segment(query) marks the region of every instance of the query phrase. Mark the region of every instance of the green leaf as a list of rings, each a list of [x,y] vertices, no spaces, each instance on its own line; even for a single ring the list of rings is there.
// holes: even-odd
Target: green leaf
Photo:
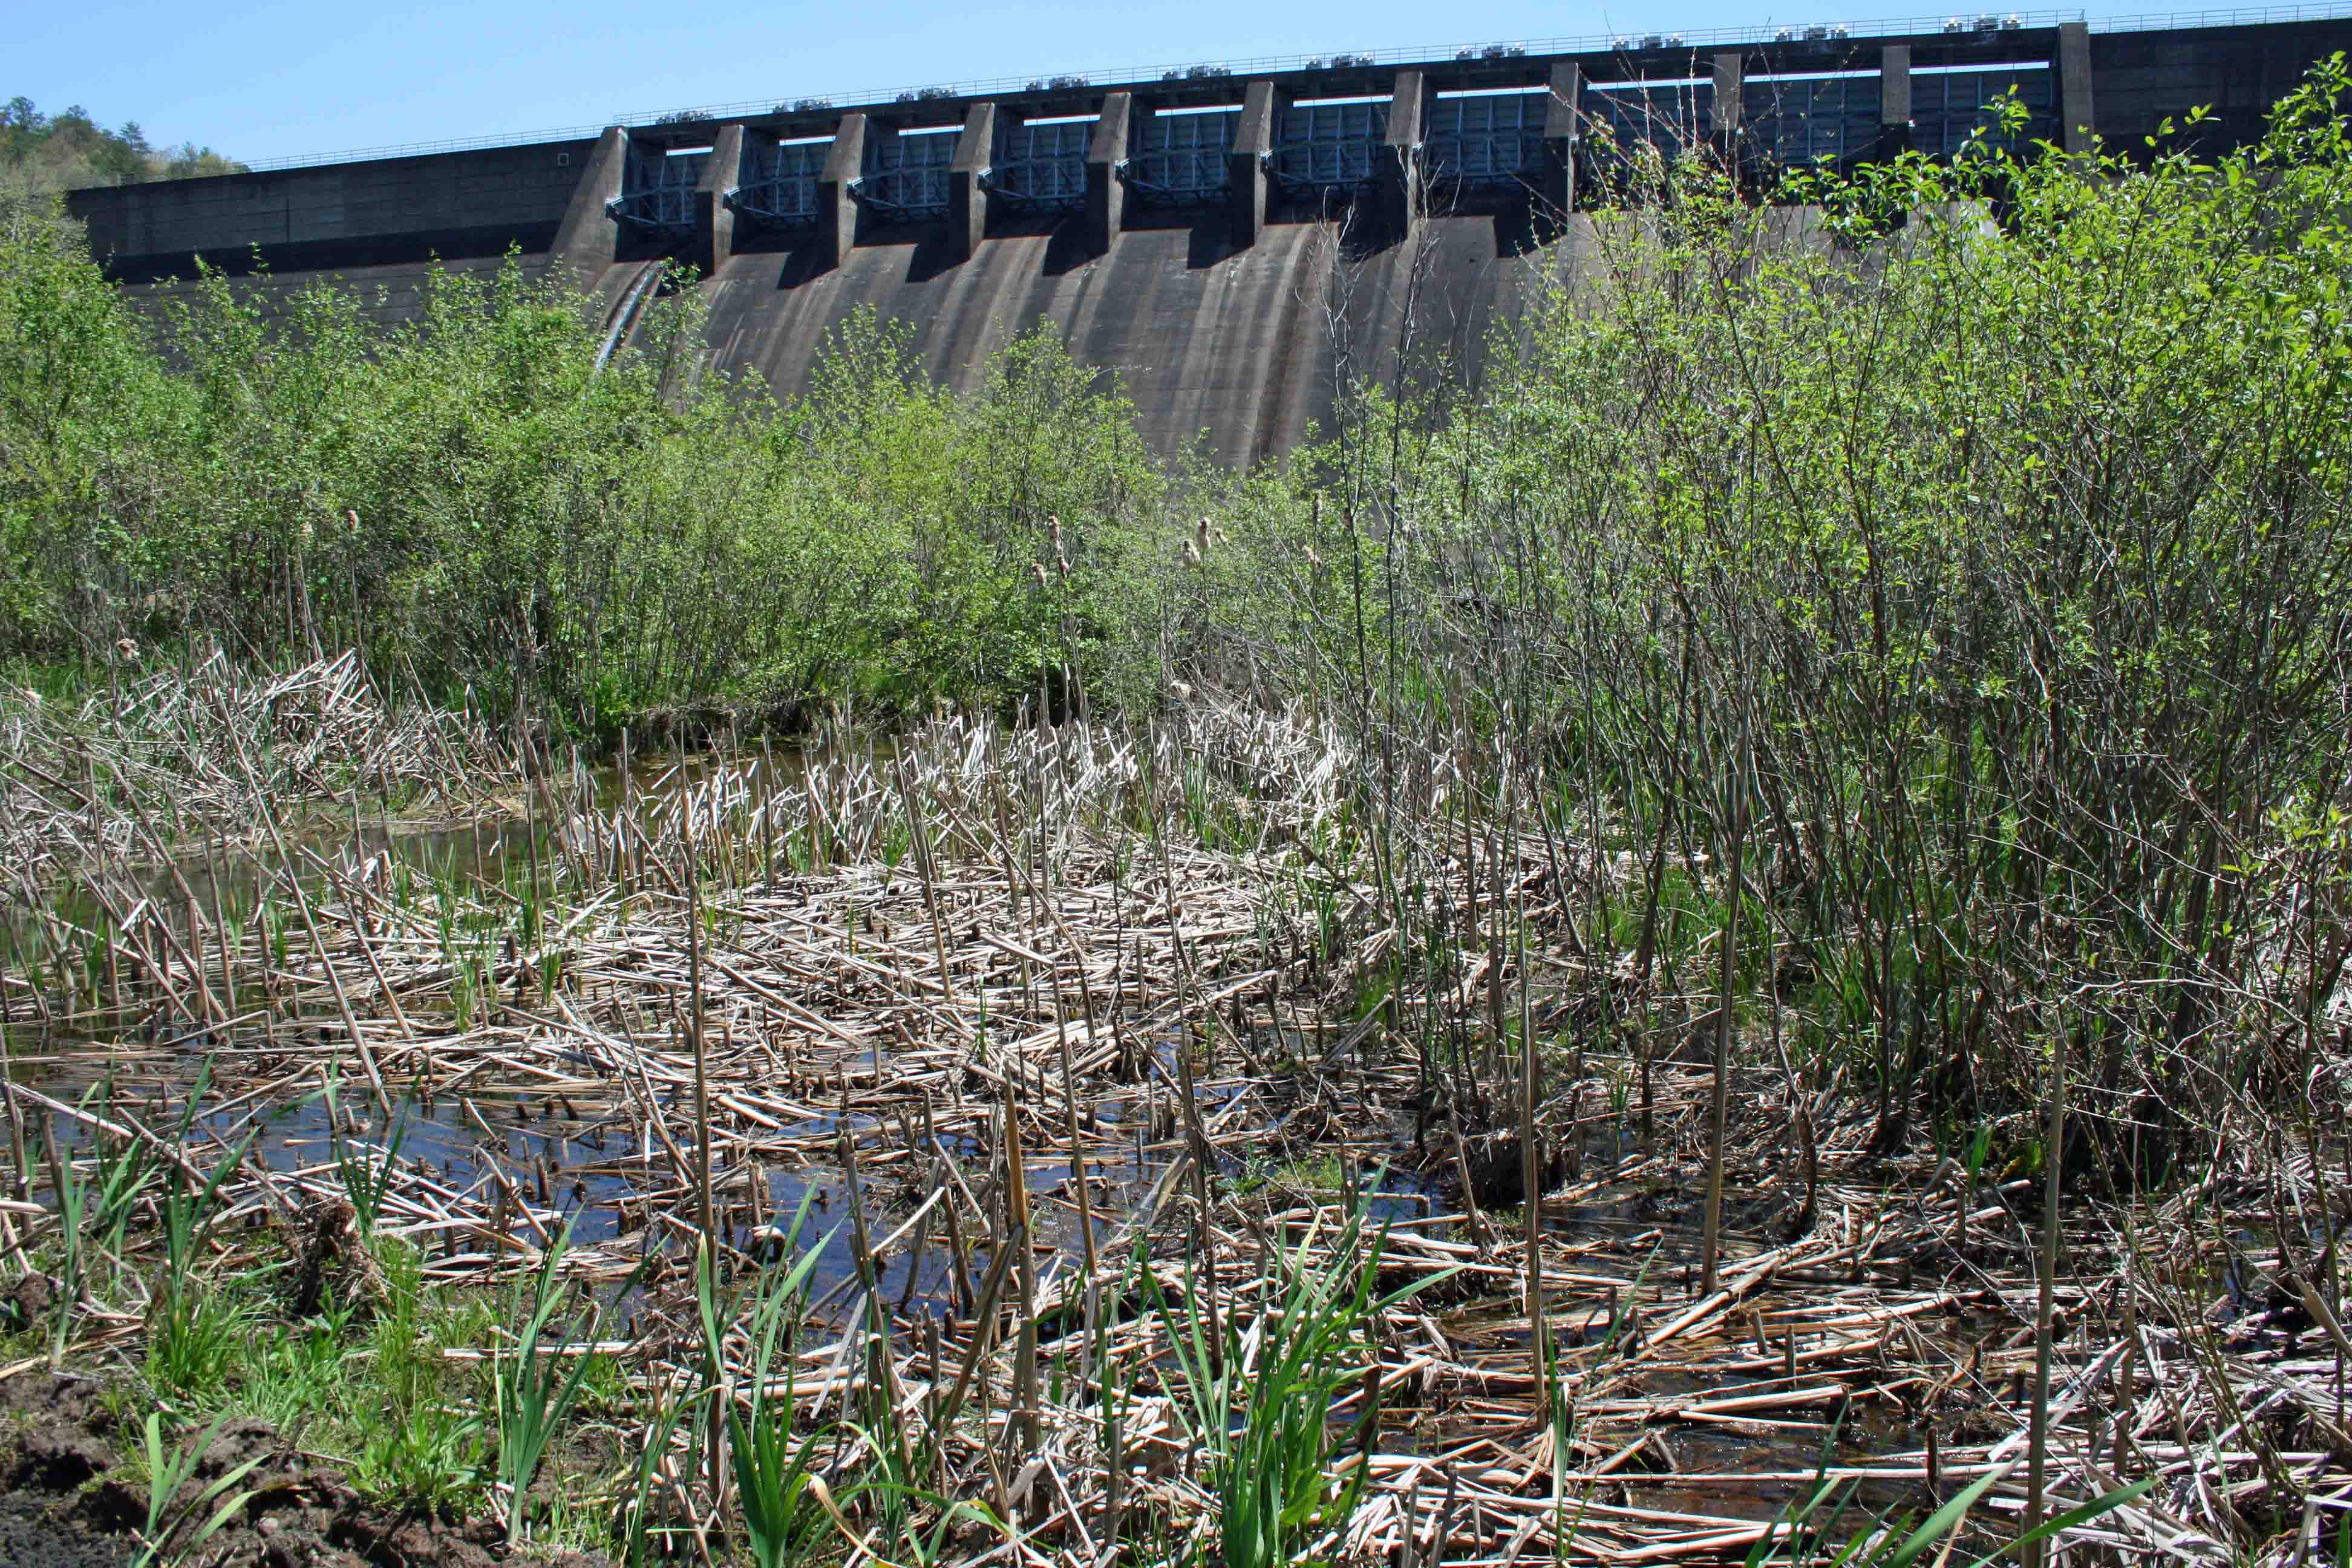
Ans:
[[[1887,1558],[1885,1568],[1905,1568],[1928,1548],[1956,1528],[1979,1500],[2014,1468],[2013,1464],[1988,1472],[1942,1505]]]
[[[2061,1532],[2130,1503],[2151,1489],[2158,1478],[2150,1476],[2105,1494],[2065,1513],[2050,1519],[2003,1548],[1978,1559],[1971,1568],[1985,1568],[2014,1552],[2016,1548],[2055,1536]]]

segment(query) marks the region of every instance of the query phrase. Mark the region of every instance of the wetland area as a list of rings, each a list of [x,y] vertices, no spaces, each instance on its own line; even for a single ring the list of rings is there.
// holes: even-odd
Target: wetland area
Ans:
[[[2141,1479],[2184,1479],[2210,1507],[2259,1508],[2274,1474],[2339,1467],[2337,1327],[2284,1293],[2268,1233],[2198,1217],[2226,1173],[2137,1217],[2191,1231],[2190,1267],[2134,1277],[2116,1205],[2061,1204],[1988,1137],[1937,1156],[1874,1153],[1873,1105],[1744,1050],[1727,1073],[1717,1268],[1706,1268],[1715,973],[1700,942],[1648,984],[1637,1029],[1630,954],[1599,988],[1568,907],[1612,871],[1545,812],[1483,818],[1441,752],[1412,803],[1449,851],[1419,941],[1384,925],[1346,804],[1347,742],[1307,713],[1206,706],[1144,731],[939,720],[879,746],[859,736],[525,766],[477,733],[429,809],[315,802],[299,826],[235,821],[235,788],[200,847],[109,858],[81,808],[11,825],[72,873],[21,884],[5,929],[12,1361],[0,1378],[30,1433],[8,1517],[72,1519],[89,1563],[127,1561],[150,1536],[225,1552],[277,1517],[314,1561],[467,1561],[467,1552],[717,1554],[768,1543],[724,1512],[772,1488],[770,1524],[797,1554],[855,1560],[1152,1561],[1225,1543],[1255,1488],[1280,1550],[1412,1563],[1790,1559],[1861,1542],[1891,1555],[1964,1491],[1955,1540],[2018,1529],[2036,1384],[2037,1258],[2055,1233],[2044,1459],[2052,1512],[2107,1500],[2059,1539],[2196,1548],[2211,1528]],[[101,1431],[133,1431],[151,1401],[250,1447],[259,1468],[156,1517]],[[283,682],[254,747],[286,765],[359,698],[331,666]],[[353,719],[343,777],[427,747],[373,711]],[[404,1320],[427,1358],[386,1388],[365,1324]],[[387,1404],[354,1412],[303,1387],[325,1374]],[[186,1493],[236,1470],[192,1448]],[[226,1534],[194,1539],[214,1507],[244,1492]]]

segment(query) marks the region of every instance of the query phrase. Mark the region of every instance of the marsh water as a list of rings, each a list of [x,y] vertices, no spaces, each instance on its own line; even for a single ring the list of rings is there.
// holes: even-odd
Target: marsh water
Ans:
[[[278,1098],[237,1089],[299,1058],[303,1026],[281,1021],[194,1030],[88,1006],[43,1023],[12,993],[7,1068],[16,1080],[86,1111],[134,1117],[206,1167],[249,1142],[247,1158],[312,1192],[335,1190],[342,1159],[397,1157],[409,1193],[445,1196],[454,1217],[440,1221],[412,1207],[387,1219],[425,1250],[427,1278],[480,1279],[479,1223],[463,1216],[501,1186],[520,1191],[541,1213],[528,1223],[541,1233],[568,1225],[576,1242],[643,1251],[674,1238],[656,1208],[686,1209],[655,1132],[626,1100],[593,1105],[522,1075],[494,1075],[378,1101],[348,1068],[331,1094],[313,1071]],[[291,869],[271,850],[213,846],[142,872],[137,884],[162,917],[184,926],[191,900],[202,922],[245,930],[295,881],[314,900],[334,891],[325,864],[367,868],[379,887],[404,876],[520,899],[557,849],[545,823],[519,813],[458,824],[330,820],[291,843]],[[1473,1224],[1445,1179],[1409,1168],[1410,1118],[1399,1116],[1386,1149],[1354,1143],[1339,1158],[1303,1163],[1250,1152],[1274,1127],[1245,1078],[1197,1083],[1201,1115],[1239,1114],[1244,1136],[1217,1149],[1217,1184],[1233,1196],[1267,1186],[1321,1203],[1339,1185],[1365,1194],[1372,1220],[1458,1245]],[[1581,1197],[1546,1205],[1546,1230],[1672,1299],[1699,1246],[1697,1194],[1633,1175],[1650,1155],[1623,1110],[1580,1139]],[[818,1317],[842,1319],[863,1283],[850,1243],[848,1173],[832,1152],[845,1131],[866,1159],[906,1145],[904,1122],[806,1105],[807,1115],[766,1131],[795,1156],[729,1171],[730,1198],[756,1180],[758,1204],[731,1209],[730,1241],[748,1248],[752,1214],[782,1223],[805,1214],[804,1240],[823,1238],[811,1283]],[[1184,1142],[1166,1109],[1140,1086],[1092,1100],[1087,1180],[1095,1247],[1167,1248],[1149,1227]],[[1788,1423],[1784,1431],[1677,1434],[1679,1468],[1813,1463],[1830,1438],[1848,1459],[1899,1444],[1901,1433],[1882,1416],[1842,1424]],[[983,1238],[961,1260],[929,1226],[876,1257],[878,1292],[903,1313],[949,1314],[958,1300],[958,1268],[984,1269],[991,1257]],[[1045,1152],[1025,1160],[1035,1238],[1048,1272],[1075,1264],[1087,1245],[1069,1163]],[[16,973],[45,945],[56,968],[61,931],[99,929],[114,915],[86,886],[64,888],[46,911],[11,909],[6,919]],[[1465,1349],[1520,1343],[1507,1287],[1489,1280],[1448,1289],[1447,1331]],[[875,1238],[895,1232],[928,1195],[922,1162],[911,1157],[866,1169],[857,1193]],[[1563,1348],[1591,1342],[1612,1326],[1590,1312],[1562,1315],[1550,1328]],[[985,1168],[989,1152],[968,1134],[940,1133],[940,1149],[968,1172]],[[649,1101],[668,1128],[692,1126],[692,1101],[674,1088]],[[46,1134],[71,1151],[88,1139],[80,1117],[50,1113]],[[1733,1202],[1729,1228],[1752,1234],[1769,1215]],[[607,806],[623,795],[615,771],[594,776],[593,799]],[[1148,1045],[1170,1071],[1178,1037],[1165,1029]],[[879,1085],[893,1068],[878,1047],[863,1067]],[[87,963],[79,982],[94,1003],[107,984]],[[212,1086],[191,1113],[181,1109],[205,1074]],[[332,1031],[318,1028],[312,1048],[322,1053]]]

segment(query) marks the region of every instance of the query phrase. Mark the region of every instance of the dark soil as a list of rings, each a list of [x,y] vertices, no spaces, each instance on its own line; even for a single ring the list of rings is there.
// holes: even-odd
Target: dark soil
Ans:
[[[190,1486],[192,1495],[250,1458],[260,1461],[236,1486],[254,1493],[236,1520],[184,1558],[191,1568],[602,1568],[602,1560],[569,1553],[507,1559],[499,1529],[486,1521],[457,1524],[386,1511],[289,1451],[266,1422],[243,1420],[226,1424],[207,1450]],[[124,1568],[139,1549],[135,1530],[145,1519],[144,1479],[120,1459],[113,1420],[94,1381],[32,1373],[0,1382],[0,1568]]]

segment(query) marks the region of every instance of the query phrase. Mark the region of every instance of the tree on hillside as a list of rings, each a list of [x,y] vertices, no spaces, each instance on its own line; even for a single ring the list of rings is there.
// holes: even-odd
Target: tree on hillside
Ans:
[[[194,143],[162,148],[152,147],[137,121],[127,122],[117,132],[100,126],[85,108],[76,104],[52,116],[40,111],[30,99],[18,94],[0,108],[0,196],[41,195],[89,185],[111,185],[242,172],[244,165]]]

